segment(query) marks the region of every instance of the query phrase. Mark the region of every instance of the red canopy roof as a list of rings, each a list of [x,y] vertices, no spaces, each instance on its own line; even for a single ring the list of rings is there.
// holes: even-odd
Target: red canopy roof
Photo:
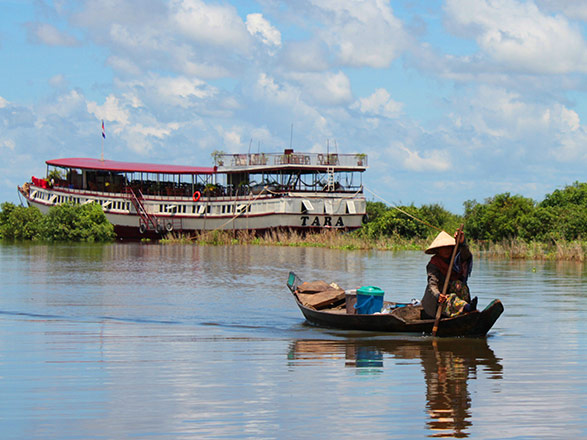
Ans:
[[[49,165],[67,168],[71,168],[120,172],[138,172],[149,173],[172,174],[212,174],[216,171],[214,167],[197,167],[178,165],[151,164],[141,163],[121,162],[109,160],[102,160],[90,158],[64,158],[45,161]]]

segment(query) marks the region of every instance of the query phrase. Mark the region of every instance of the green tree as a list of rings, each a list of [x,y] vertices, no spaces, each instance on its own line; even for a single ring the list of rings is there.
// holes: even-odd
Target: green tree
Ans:
[[[427,237],[429,228],[418,221],[405,214],[397,209],[389,209],[377,216],[375,220],[371,221],[363,227],[363,233],[371,238],[376,238],[382,236],[399,236],[405,238],[423,238]],[[419,219],[419,214],[418,209],[412,205],[405,207],[399,207],[405,212]]]
[[[465,232],[471,239],[498,241],[520,237],[523,233],[522,224],[522,220],[533,213],[535,206],[535,202],[531,199],[518,195],[513,196],[509,193],[502,193],[486,200],[484,204],[480,204],[475,201],[469,201],[465,203]]]
[[[30,240],[38,240],[43,238],[43,215],[39,209],[35,207],[27,207],[17,206],[7,202],[2,204],[2,211],[0,214],[0,238],[7,239]]]
[[[104,241],[111,241],[115,236],[112,224],[109,223],[104,214],[100,205],[93,203],[82,205],[65,203],[51,208],[45,218],[45,238],[50,241],[83,241],[87,242]]]
[[[375,220],[388,210],[393,208],[386,207],[388,206],[381,202],[375,202],[367,201],[366,204],[367,222],[371,222]]]
[[[546,195],[544,200],[538,205],[544,207],[566,207],[569,205],[575,205],[587,207],[587,183],[574,182],[573,184],[567,186],[561,190],[556,190],[552,193]]]
[[[463,221],[462,217],[452,213],[439,204],[427,204],[420,207],[419,212],[419,218],[431,225],[446,231],[455,231]],[[438,232],[430,228],[429,231],[429,235],[434,235]]]

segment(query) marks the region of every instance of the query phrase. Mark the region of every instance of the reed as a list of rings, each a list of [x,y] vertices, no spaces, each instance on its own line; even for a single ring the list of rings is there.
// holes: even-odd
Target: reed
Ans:
[[[317,247],[346,250],[420,250],[426,248],[427,240],[410,240],[397,236],[382,236],[375,238],[367,238],[355,233],[341,233],[335,230],[324,230],[313,233],[301,233],[296,231],[280,230],[271,230],[261,235],[246,231],[203,231],[190,235],[174,232],[168,233],[160,242],[166,244],[184,244],[191,243],[203,245],[227,245],[231,244],[252,245],[272,246]]]
[[[587,252],[587,242],[574,240],[574,241],[559,240],[548,242],[526,241],[518,239],[508,240],[497,243],[473,242],[471,246],[472,251],[487,258],[500,259],[548,260],[560,260],[584,262]]]
[[[397,236],[381,236],[374,238],[369,238],[356,233],[344,233],[334,230],[324,230],[313,233],[301,233],[296,231],[278,230],[271,230],[262,235],[247,231],[204,231],[191,235],[183,233],[171,232],[162,239],[160,243],[171,244],[223,245],[249,245],[272,246],[315,247],[346,250],[381,250],[388,251],[411,250],[422,251],[426,249],[430,240],[418,239],[408,239]],[[556,260],[577,261],[582,262],[586,260],[587,250],[587,242],[558,240],[549,242],[527,241],[516,239],[495,243],[480,241],[474,241],[468,242],[473,253],[479,256],[492,259]]]

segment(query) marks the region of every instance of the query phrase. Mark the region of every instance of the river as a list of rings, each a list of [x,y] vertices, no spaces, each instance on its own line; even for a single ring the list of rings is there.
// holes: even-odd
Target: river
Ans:
[[[285,285],[290,269],[306,280],[323,279],[349,289],[367,284],[382,287],[387,301],[406,301],[421,297],[426,282],[425,267],[429,257],[419,252],[338,251],[314,248],[169,245],[126,243],[99,245],[53,245],[0,243],[1,290],[0,301],[0,423],[1,439],[118,439],[141,438],[170,439],[357,439],[395,439],[436,437],[488,439],[540,439],[587,438],[587,282],[585,266],[580,263],[476,260],[469,286],[482,308],[495,298],[501,299],[506,309],[486,339],[428,337],[328,330],[307,326]]]

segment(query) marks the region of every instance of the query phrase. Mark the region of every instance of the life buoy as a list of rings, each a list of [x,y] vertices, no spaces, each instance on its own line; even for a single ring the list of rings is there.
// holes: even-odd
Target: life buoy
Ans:
[[[168,222],[165,227],[166,227],[166,231],[169,232],[173,231],[173,223],[169,222]]]
[[[199,191],[195,191],[193,194],[193,198],[192,196],[194,202],[198,202],[201,196],[201,193]]]
[[[147,227],[143,222],[141,225],[140,223],[139,230],[142,235],[143,234],[146,232]]]

